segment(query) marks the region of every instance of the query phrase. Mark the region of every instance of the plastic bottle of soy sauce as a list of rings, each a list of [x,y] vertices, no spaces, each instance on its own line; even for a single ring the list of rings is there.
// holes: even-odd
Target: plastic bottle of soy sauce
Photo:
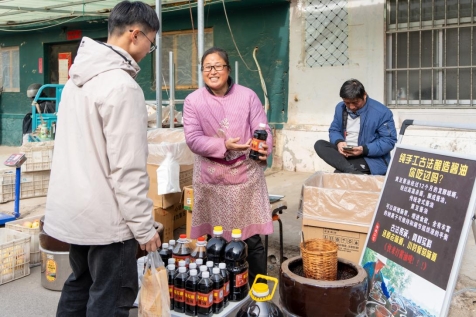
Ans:
[[[259,156],[261,156],[261,155],[258,151],[263,149],[263,144],[266,144],[267,137],[268,135],[266,129],[266,124],[262,123],[259,124],[259,129],[254,131],[253,138],[251,142],[251,148],[250,152],[249,157],[254,160],[259,160]]]
[[[195,269],[190,270],[190,275],[185,284],[185,314],[189,316],[197,316],[197,292],[198,284],[200,280],[197,274],[197,270]]]
[[[185,260],[186,264],[187,269],[190,262],[191,252],[192,251],[189,246],[189,240],[188,240],[186,235],[185,234],[181,234],[179,238],[176,242],[176,244],[173,250],[172,257],[176,259],[176,261]]]
[[[191,254],[191,262],[196,262],[197,259],[202,259],[202,261],[206,262],[207,260],[207,249],[206,251],[207,242],[206,242],[204,237],[199,237],[197,240],[195,249],[193,251]]]
[[[208,239],[206,250],[207,248],[207,257],[208,261],[213,261],[215,266],[219,264],[219,263],[224,261],[225,245],[226,247],[227,242],[225,238],[223,238],[223,228],[220,226],[215,226],[213,230],[213,236],[209,241]],[[206,261],[203,262],[206,263]]]
[[[164,243],[163,242],[162,247],[159,252],[160,257],[161,255],[162,260],[164,263],[168,263],[168,258],[169,260],[172,256],[172,252],[169,250],[169,246],[168,243]]]
[[[197,291],[197,315],[200,317],[208,317],[213,315],[213,284],[209,277],[209,272],[205,270],[202,274],[202,278],[198,284]]]
[[[225,252],[225,261],[227,269],[230,275],[230,288],[229,301],[240,301],[246,297],[249,291],[248,278],[248,264],[246,260],[247,256],[247,245],[241,238],[241,229],[233,229],[232,234],[232,240],[226,245]]]
[[[167,267],[168,283],[169,289],[170,305],[170,309],[173,310],[174,308],[174,285],[175,269],[175,265],[173,264],[169,264]]]
[[[179,267],[179,274],[176,275],[174,281],[174,311],[181,313],[185,313],[185,284],[188,277],[186,272],[186,268],[184,267]]]
[[[224,293],[224,307],[227,307],[229,303],[230,283],[230,279],[228,271],[226,268],[226,263],[219,263],[219,267],[221,276],[223,277],[224,283],[223,291]]]
[[[212,307],[213,309],[213,313],[218,314],[223,311],[224,305],[224,292],[223,290],[224,286],[224,282],[223,278],[220,273],[220,269],[218,267],[214,267],[213,270],[213,274],[210,278],[213,284],[213,292],[214,302]]]

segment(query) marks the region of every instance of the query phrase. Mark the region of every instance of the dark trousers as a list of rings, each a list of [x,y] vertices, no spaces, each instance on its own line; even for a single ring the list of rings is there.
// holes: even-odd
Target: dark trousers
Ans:
[[[128,317],[130,308],[132,307],[138,292],[138,277],[137,266],[135,257],[138,243],[134,239],[108,245],[95,245],[91,246],[71,245],[69,256],[72,273],[65,282],[58,305],[57,317],[74,317],[85,316],[89,317],[122,316]]]
[[[314,148],[318,156],[322,159],[328,164],[336,169],[335,173],[336,172],[358,174],[370,174],[370,170],[365,160],[362,156],[358,156],[346,157],[341,154],[338,150],[336,145],[324,140],[319,140],[315,143]]]
[[[257,274],[267,275],[265,253],[264,246],[261,239],[260,235],[257,234],[252,236],[245,240],[244,240],[248,247],[248,254],[247,261],[249,265],[249,283],[251,287]]]

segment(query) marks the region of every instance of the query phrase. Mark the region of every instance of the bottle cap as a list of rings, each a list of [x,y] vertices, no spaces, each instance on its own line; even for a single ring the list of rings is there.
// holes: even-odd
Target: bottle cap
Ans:
[[[197,241],[201,242],[205,241],[205,239],[202,235],[201,237],[198,237]]]
[[[203,265],[199,267],[200,271],[203,272],[208,271],[208,267],[204,265]]]
[[[219,269],[226,269],[226,263],[219,263]]]
[[[209,272],[208,271],[204,271],[203,273],[202,271],[202,278],[209,278]]]
[[[175,245],[176,241],[174,240],[169,240],[169,245],[171,246]]]
[[[242,234],[241,236],[241,230],[239,229],[233,229],[232,232],[232,238],[241,238]]]
[[[175,265],[173,264],[169,264],[167,267],[168,270],[171,271],[175,271]]]
[[[179,273],[185,273],[187,269],[185,268],[187,267],[179,267]]]
[[[213,274],[220,274],[220,268],[216,267],[214,267],[213,270]]]
[[[163,249],[168,249],[169,245],[168,243],[163,243],[162,246]]]
[[[174,264],[175,266],[175,261],[176,263],[175,258],[169,258],[168,261],[169,266],[170,264]]]
[[[179,238],[182,239],[186,239],[187,238],[186,234],[180,234]]]
[[[190,275],[191,276],[197,276],[197,274],[198,274],[196,269],[192,269],[192,271],[191,269],[189,273]]]
[[[269,295],[269,289],[267,284],[263,283],[254,283],[252,287],[252,294],[258,297],[264,297]]]
[[[203,263],[203,259],[199,258],[198,257],[195,261],[195,262],[197,265],[198,266],[202,265]]]
[[[185,267],[186,266],[186,262],[184,260],[180,260],[179,263],[179,267]]]
[[[260,122],[259,127],[264,129],[265,127],[266,129],[266,124],[265,123],[261,123]]]
[[[195,263],[191,263],[190,262],[189,267],[190,270],[195,269],[197,268],[197,264]]]
[[[218,234],[223,234],[223,227],[221,226],[215,226],[213,230],[213,234],[217,235]]]
[[[207,267],[213,267],[214,266],[214,262],[212,261],[207,261],[206,264]]]

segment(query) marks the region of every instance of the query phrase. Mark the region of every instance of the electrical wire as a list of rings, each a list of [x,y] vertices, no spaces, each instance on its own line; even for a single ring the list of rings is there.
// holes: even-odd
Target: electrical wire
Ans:
[[[40,30],[49,28],[57,26],[62,24],[67,23],[78,18],[82,17],[82,15],[79,15],[62,22],[56,24],[38,28],[30,29],[15,30],[9,29],[4,29],[0,28],[0,31],[9,32],[24,32]],[[54,19],[50,19],[52,20],[47,20],[49,21],[56,20]],[[41,23],[39,22],[34,22],[37,23]],[[64,18],[63,16],[62,18]],[[60,17],[59,19],[61,19]],[[43,20],[42,22],[44,22]]]
[[[472,287],[467,287],[469,288],[465,288],[458,291],[453,294],[453,298],[454,297],[464,292],[470,291],[474,291],[472,292],[476,291],[476,288]]]
[[[258,51],[258,47],[255,47],[253,51],[253,58],[255,62],[258,69],[258,73],[260,78],[261,85],[264,93],[265,103],[264,108],[266,113],[268,112],[269,108],[270,105],[267,91],[266,84],[264,80],[260,66],[256,57],[256,52]]]
[[[241,54],[234,38],[234,37],[229,21],[227,14],[225,3],[225,2],[226,1],[222,0],[222,2],[226,19],[231,36],[233,42],[238,53],[238,54],[246,67],[251,71],[257,71],[259,70],[254,70],[249,67],[244,60]]]

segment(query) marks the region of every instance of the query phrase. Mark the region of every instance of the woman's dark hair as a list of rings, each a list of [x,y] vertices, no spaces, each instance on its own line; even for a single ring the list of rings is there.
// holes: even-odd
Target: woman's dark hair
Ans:
[[[139,1],[132,2],[127,0],[119,3],[113,8],[108,19],[108,31],[109,35],[121,35],[126,32],[128,27],[135,25],[139,25],[142,29],[143,32],[148,33],[153,31],[157,32],[160,28],[160,23],[156,13],[149,5]]]
[[[224,60],[229,70],[231,70],[231,65],[230,67],[229,59],[228,55],[226,51],[220,48],[216,47],[211,47],[213,48],[208,49],[203,55],[201,59],[202,71],[203,69],[203,64],[206,57],[211,54],[216,53]]]
[[[355,79],[350,79],[345,82],[342,86],[340,90],[340,97],[344,99],[363,99],[366,93],[363,84],[359,81]]]

